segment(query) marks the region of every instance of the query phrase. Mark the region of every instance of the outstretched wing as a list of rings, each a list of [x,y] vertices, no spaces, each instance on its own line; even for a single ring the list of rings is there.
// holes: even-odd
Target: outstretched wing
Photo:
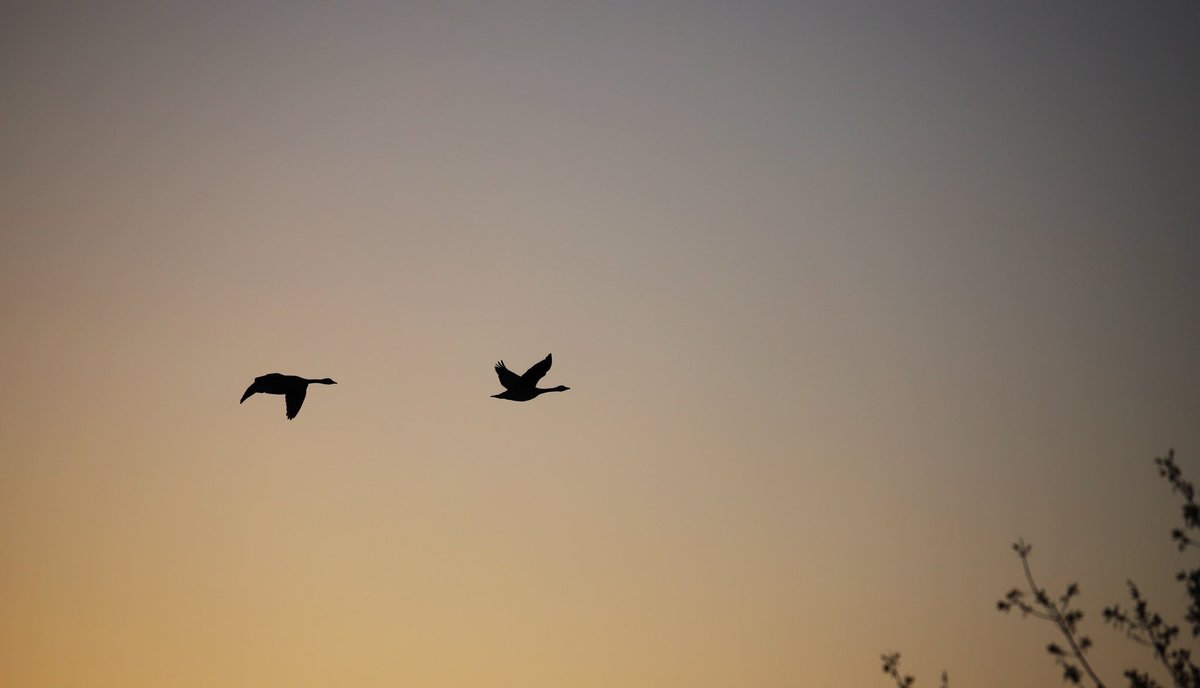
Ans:
[[[531,387],[535,385],[548,371],[552,364],[552,355],[548,354],[543,360],[532,366],[521,376],[522,383]]]
[[[287,376],[277,373],[269,373],[255,378],[254,382],[247,388],[239,403],[243,402],[249,397],[257,393],[261,393],[280,394],[284,392],[284,388]]]
[[[258,391],[257,386],[258,384],[256,379],[256,382],[251,384],[245,391],[240,400],[239,404],[243,402]]]
[[[495,369],[501,384],[507,389],[513,389],[520,386],[522,378],[507,368],[502,360],[495,364]]]
[[[295,418],[299,412],[305,398],[307,386],[303,385],[295,389],[290,391],[285,395],[286,407],[286,415],[289,420]]]

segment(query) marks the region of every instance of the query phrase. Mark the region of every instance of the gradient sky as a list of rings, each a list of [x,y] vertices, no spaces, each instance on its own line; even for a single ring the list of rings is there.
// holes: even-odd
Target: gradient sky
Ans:
[[[446,2],[396,3],[10,3],[0,17],[0,362],[0,683],[7,687],[758,687],[887,686],[877,656],[896,649],[925,686],[944,668],[959,686],[1061,685],[1044,648],[1052,629],[995,613],[994,600],[1021,580],[1011,541],[1033,541],[1035,570],[1053,591],[1078,579],[1097,664],[1115,686],[1122,669],[1152,661],[1098,618],[1134,577],[1164,611],[1183,608],[1173,571],[1191,564],[1168,540],[1178,509],[1150,460],[1174,445],[1186,472],[1200,479],[1200,14],[1197,3]],[[273,371],[332,378],[290,423],[277,396],[236,401],[254,376]],[[573,389],[525,404],[496,401],[495,360],[523,369],[550,352],[556,357],[546,383]]]

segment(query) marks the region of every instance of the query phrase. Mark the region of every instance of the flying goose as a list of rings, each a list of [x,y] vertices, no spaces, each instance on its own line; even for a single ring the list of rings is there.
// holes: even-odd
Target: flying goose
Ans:
[[[257,393],[284,395],[286,404],[286,415],[289,420],[294,418],[299,412],[305,398],[308,385],[314,383],[332,385],[337,383],[330,378],[316,379],[308,379],[297,376],[271,373],[255,378],[254,382],[247,388],[239,403],[243,402],[251,396]]]
[[[495,369],[501,384],[506,388],[504,392],[491,396],[495,398],[517,401],[528,401],[543,393],[566,391],[570,388],[561,385],[553,388],[545,389],[536,387],[537,382],[547,373],[552,364],[552,355],[548,354],[545,358],[528,369],[523,375],[519,376],[508,369],[502,360],[495,365]]]

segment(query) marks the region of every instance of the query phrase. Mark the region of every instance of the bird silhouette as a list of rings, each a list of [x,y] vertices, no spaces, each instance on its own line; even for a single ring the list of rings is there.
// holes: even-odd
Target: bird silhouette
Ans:
[[[552,364],[552,355],[548,354],[545,358],[528,369],[524,374],[519,376],[508,369],[502,360],[495,365],[495,369],[501,384],[505,387],[505,391],[491,397],[516,401],[528,401],[543,393],[566,391],[570,388],[561,385],[553,388],[545,389],[536,387],[537,382],[547,373]]]
[[[251,396],[257,393],[284,395],[286,404],[286,415],[289,420],[295,418],[299,412],[305,398],[308,385],[314,383],[332,385],[337,383],[330,378],[316,379],[307,379],[302,377],[277,373],[271,373],[255,378],[254,382],[246,389],[239,403],[243,402]]]

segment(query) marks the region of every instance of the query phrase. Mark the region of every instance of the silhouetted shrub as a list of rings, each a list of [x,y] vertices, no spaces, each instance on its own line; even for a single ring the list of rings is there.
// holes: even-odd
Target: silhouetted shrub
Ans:
[[[1012,546],[1021,561],[1027,588],[1012,588],[997,604],[997,610],[1006,613],[1018,610],[1023,617],[1031,617],[1053,624],[1066,644],[1050,643],[1045,649],[1062,671],[1064,681],[1078,686],[1089,680],[1096,688],[1105,687],[1086,658],[1093,642],[1078,629],[1084,614],[1076,605],[1080,590],[1076,583],[1070,583],[1062,595],[1054,598],[1036,584],[1029,561],[1033,546],[1020,539]],[[1192,651],[1179,645],[1180,628],[1166,622],[1160,614],[1151,610],[1149,604],[1133,581],[1127,581],[1132,607],[1127,609],[1115,604],[1102,610],[1105,623],[1124,633],[1127,638],[1152,650],[1155,658],[1167,672],[1174,688],[1200,688],[1200,669],[1192,659]],[[1193,547],[1200,548],[1200,507],[1197,503],[1194,484],[1183,477],[1172,448],[1164,457],[1154,458],[1159,473],[1182,498],[1182,526],[1171,530],[1172,538],[1181,552]],[[1200,567],[1177,572],[1176,579],[1185,585],[1188,603],[1184,618],[1191,624],[1192,639],[1200,635]],[[910,688],[915,681],[914,677],[900,674],[898,653],[882,655],[883,671],[895,680],[898,688]],[[1130,669],[1123,672],[1131,688],[1164,688],[1146,672]],[[947,677],[943,671],[942,686],[947,688]]]
[[[901,675],[899,668],[900,653],[896,652],[891,654],[885,654],[881,656],[883,663],[883,671],[891,677],[896,682],[897,688],[911,688],[916,680],[910,675]],[[947,672],[943,671],[941,677],[941,688],[949,688]]]

